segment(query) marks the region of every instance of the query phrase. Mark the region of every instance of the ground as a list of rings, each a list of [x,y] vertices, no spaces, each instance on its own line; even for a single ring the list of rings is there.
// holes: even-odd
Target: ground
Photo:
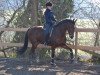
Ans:
[[[29,61],[22,59],[18,59],[4,58],[0,58],[0,75],[100,75],[100,65],[95,65],[84,63],[79,63],[75,64],[77,63],[71,64],[66,62],[56,61],[56,66],[54,67],[52,66],[48,63],[29,63]]]

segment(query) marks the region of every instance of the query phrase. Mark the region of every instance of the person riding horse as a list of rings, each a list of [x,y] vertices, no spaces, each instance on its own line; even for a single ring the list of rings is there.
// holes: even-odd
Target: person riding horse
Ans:
[[[74,20],[68,19],[63,19],[62,21],[58,22],[56,26],[54,26],[53,22],[54,22],[56,21],[54,17],[52,10],[51,12],[51,8],[52,4],[50,3],[48,3],[46,4],[47,8],[45,12],[46,25],[45,26],[46,30],[45,31],[44,33],[44,30],[42,26],[36,26],[28,29],[25,35],[25,38],[23,47],[17,50],[17,54],[20,55],[24,53],[27,49],[28,45],[28,41],[30,41],[32,45],[31,50],[29,55],[32,55],[33,56],[35,52],[35,51],[39,44],[44,44],[44,40],[46,40],[46,44],[47,43],[46,45],[51,46],[51,65],[55,65],[54,59],[55,55],[55,49],[59,47],[65,48],[65,49],[70,51],[70,61],[72,64],[74,56],[73,51],[68,45],[67,47],[66,40],[67,42],[66,37],[66,30],[68,33],[70,38],[72,39],[74,36],[75,26],[76,20],[72,19]],[[49,32],[53,26],[52,35],[51,34],[50,39],[47,38],[49,38]],[[48,40],[50,40],[50,43],[47,42]],[[45,37],[45,33],[46,32],[47,35]]]
[[[54,18],[54,13],[52,11],[52,4],[53,3],[49,2],[47,3],[46,4],[46,10],[44,14],[45,20],[44,31],[45,29],[45,43],[43,44],[47,45],[49,41],[48,42],[49,36],[54,25],[56,21],[55,16]]]

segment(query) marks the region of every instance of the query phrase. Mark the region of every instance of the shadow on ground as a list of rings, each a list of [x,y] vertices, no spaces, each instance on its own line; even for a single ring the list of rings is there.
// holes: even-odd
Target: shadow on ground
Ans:
[[[80,63],[74,64],[70,64],[66,62],[60,62],[62,61],[58,62],[56,60],[56,66],[54,67],[52,66],[48,63],[30,63],[29,61],[22,59],[14,59],[4,58],[0,58],[0,75],[100,75],[100,65],[93,65]]]

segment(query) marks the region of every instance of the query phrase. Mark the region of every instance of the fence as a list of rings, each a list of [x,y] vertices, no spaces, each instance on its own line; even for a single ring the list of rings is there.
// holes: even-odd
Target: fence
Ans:
[[[75,45],[67,45],[70,47],[74,49],[75,49],[75,56],[77,59],[77,49],[86,50],[100,50],[100,45],[99,47],[87,46],[78,45],[78,36],[79,34],[77,33],[82,32],[93,32],[91,33],[96,32],[100,32],[100,30],[98,29],[87,29],[89,28],[85,29],[81,28],[76,28],[75,31]],[[17,31],[24,32],[28,30],[28,28],[0,28],[0,31]],[[8,46],[12,47],[10,46],[15,46],[20,47],[24,44],[20,43],[4,43],[0,42],[0,47]],[[44,48],[45,46],[41,44],[37,46],[39,47],[37,48]],[[30,47],[31,47],[31,44],[27,45]],[[49,45],[48,47],[50,47]]]

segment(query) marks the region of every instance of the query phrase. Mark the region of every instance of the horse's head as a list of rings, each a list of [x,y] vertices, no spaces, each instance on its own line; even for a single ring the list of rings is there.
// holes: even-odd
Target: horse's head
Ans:
[[[67,30],[70,38],[72,39],[74,36],[75,24],[76,20],[65,19],[61,21],[55,26],[58,27],[58,30],[62,29],[63,32],[64,30],[66,34],[66,30]]]
[[[69,35],[69,36],[72,40],[74,36],[75,24],[76,21],[72,20],[69,20],[68,24],[68,28],[67,28]]]

